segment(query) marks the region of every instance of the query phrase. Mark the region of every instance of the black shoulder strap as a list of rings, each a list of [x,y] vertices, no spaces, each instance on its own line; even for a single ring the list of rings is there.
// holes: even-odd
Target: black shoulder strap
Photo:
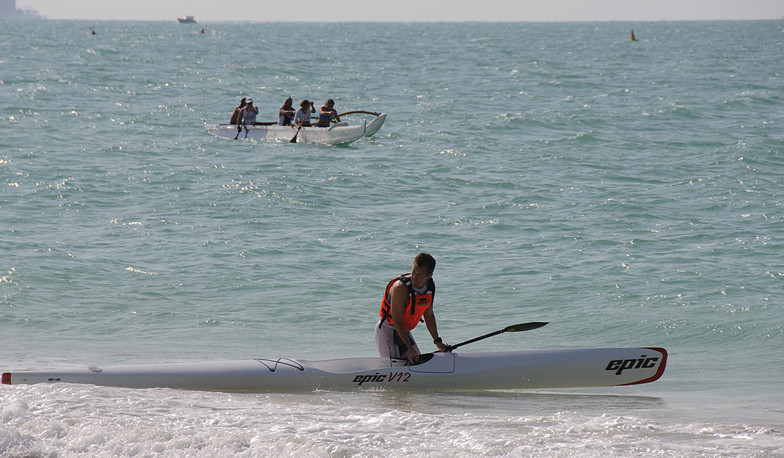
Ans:
[[[409,303],[408,305],[410,309],[410,314],[413,315],[415,314],[415,308],[414,303],[415,305],[416,294],[413,288],[411,279],[410,275],[404,274],[397,278],[405,284],[408,289],[410,297]]]

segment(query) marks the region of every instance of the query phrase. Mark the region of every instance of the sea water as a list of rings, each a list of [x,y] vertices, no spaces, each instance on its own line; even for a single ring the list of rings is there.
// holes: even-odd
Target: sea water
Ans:
[[[666,372],[656,383],[629,387],[456,393],[338,392],[242,394],[64,385],[0,386],[0,455],[5,456],[759,456],[784,454],[784,182],[784,21],[747,22],[366,24],[113,22],[4,20],[0,24],[0,371],[115,364],[288,357],[310,359],[375,355],[373,331],[385,283],[409,269],[416,253],[427,250],[437,259],[435,310],[442,339],[452,344],[524,321],[549,321],[539,330],[497,336],[460,348],[464,352],[616,346],[662,346],[671,353]],[[226,122],[242,96],[253,97],[261,120],[274,121],[285,98],[336,101],[337,111],[364,110],[389,113],[379,134],[343,147],[211,138],[201,122]],[[425,352],[434,349],[423,325],[413,332]]]

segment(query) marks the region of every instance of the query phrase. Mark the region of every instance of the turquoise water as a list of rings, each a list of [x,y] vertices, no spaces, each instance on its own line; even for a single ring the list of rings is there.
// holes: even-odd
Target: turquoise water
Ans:
[[[385,284],[407,269],[418,251],[430,251],[438,260],[436,314],[443,339],[451,344],[523,321],[550,321],[544,329],[489,338],[460,350],[479,351],[609,346],[663,346],[671,353],[666,373],[654,384],[620,388],[450,394],[336,393],[247,395],[58,385],[4,386],[0,391],[0,455],[218,455],[379,456],[394,453],[421,456],[763,455],[784,453],[784,323],[782,319],[784,123],[783,75],[784,23],[779,21],[541,24],[199,24],[43,21],[0,21],[0,370],[41,369],[60,366],[286,357],[310,359],[374,355],[373,328]],[[337,109],[387,112],[388,120],[376,136],[344,147],[213,139],[200,121],[225,122],[241,97],[252,96],[267,121],[287,97],[336,101]],[[420,343],[430,342],[424,329],[416,328]],[[631,27],[640,41],[628,41]]]

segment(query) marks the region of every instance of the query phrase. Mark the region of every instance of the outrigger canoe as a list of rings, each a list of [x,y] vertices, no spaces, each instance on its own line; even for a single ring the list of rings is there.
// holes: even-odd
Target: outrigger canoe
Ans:
[[[204,119],[204,126],[208,133],[218,138],[225,139],[267,139],[300,143],[318,143],[332,145],[347,144],[366,136],[371,136],[377,132],[383,124],[386,117],[386,113],[373,113],[376,117],[369,122],[364,121],[359,125],[352,126],[344,122],[336,123],[328,127],[312,127],[280,126],[271,122],[263,122],[248,126],[244,126],[240,131],[236,125],[226,124],[210,124]]]
[[[7,372],[2,374],[2,383],[11,385],[53,382],[136,388],[159,388],[235,392],[305,392],[319,390],[346,391],[368,389],[452,391],[457,390],[524,389],[619,386],[649,383],[659,379],[665,370],[667,355],[666,349],[654,347],[634,348],[595,348],[474,353],[434,353],[423,355],[422,363],[409,366],[406,360],[375,357],[348,358],[313,361],[282,358],[208,362],[189,362],[108,366],[38,371]]]

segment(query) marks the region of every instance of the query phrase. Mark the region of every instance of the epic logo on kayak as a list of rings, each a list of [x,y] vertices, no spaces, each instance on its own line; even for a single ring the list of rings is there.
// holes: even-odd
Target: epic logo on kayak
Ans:
[[[412,374],[408,372],[400,373],[395,373],[390,373],[389,375],[376,373],[372,375],[357,375],[353,380],[353,382],[360,386],[364,383],[382,383],[386,382],[390,383],[397,382],[408,382]]]
[[[620,375],[625,370],[630,369],[651,368],[655,367],[660,357],[653,357],[647,358],[646,355],[641,355],[641,357],[637,359],[611,360],[605,370],[612,371],[616,371],[615,374]]]

